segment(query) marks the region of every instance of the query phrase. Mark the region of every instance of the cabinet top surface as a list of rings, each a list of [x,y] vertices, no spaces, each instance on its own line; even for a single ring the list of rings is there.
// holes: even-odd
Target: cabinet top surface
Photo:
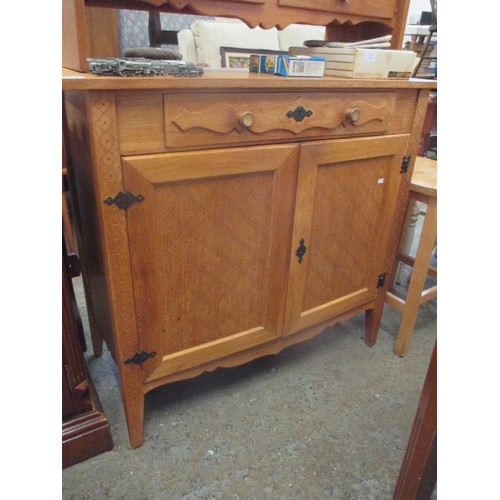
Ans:
[[[62,72],[62,90],[169,90],[186,91],[193,90],[197,91],[208,90],[281,90],[308,89],[315,90],[358,89],[403,89],[412,88],[433,89],[437,88],[437,81],[416,79],[404,80],[374,79],[358,79],[336,78],[327,76],[320,78],[286,77],[249,73],[251,72],[208,71],[200,77],[181,77],[171,76],[137,77],[102,76],[86,73],[80,73],[63,67]]]

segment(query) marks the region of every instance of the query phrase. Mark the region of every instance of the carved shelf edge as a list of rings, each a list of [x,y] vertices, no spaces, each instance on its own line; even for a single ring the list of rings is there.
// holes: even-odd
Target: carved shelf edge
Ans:
[[[230,3],[223,2],[219,3],[191,0],[84,0],[87,6],[150,11],[185,14],[226,17],[238,18],[252,28],[259,26],[265,29],[269,29],[274,27],[282,29],[293,23],[303,23],[316,25],[355,26],[365,23],[383,26],[389,29],[394,27],[394,20],[390,19],[369,17],[356,14],[346,14],[321,11],[307,10],[301,8],[271,5],[267,5],[265,1],[257,0],[236,0]]]

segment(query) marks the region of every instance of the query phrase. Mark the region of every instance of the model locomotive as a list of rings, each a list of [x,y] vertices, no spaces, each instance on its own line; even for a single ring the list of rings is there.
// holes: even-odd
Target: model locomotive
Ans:
[[[201,76],[203,73],[203,68],[199,65],[177,60],[157,60],[142,58],[88,58],[89,71],[98,75],[123,76],[161,76],[165,75],[184,76]]]

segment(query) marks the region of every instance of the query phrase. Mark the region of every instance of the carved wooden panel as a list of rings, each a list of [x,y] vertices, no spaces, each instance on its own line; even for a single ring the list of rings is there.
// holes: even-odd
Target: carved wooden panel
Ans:
[[[293,23],[299,23],[328,26],[328,35],[341,34],[340,39],[336,36],[331,39],[351,41],[389,34],[393,35],[393,47],[399,49],[402,44],[409,4],[409,0],[317,0],[313,2],[304,0],[106,0],[78,0],[89,6],[108,7],[166,12],[239,18],[252,27],[260,26],[267,29],[274,27],[284,28]],[[336,31],[329,31],[333,27]],[[337,31],[338,26],[341,30]]]
[[[216,145],[235,142],[253,142],[272,139],[293,139],[298,136],[362,134],[389,131],[392,115],[395,105],[395,93],[380,93],[366,94],[358,93],[344,94],[298,93],[280,94],[253,93],[245,94],[227,95],[224,100],[219,100],[209,95],[179,95],[175,100],[165,96],[165,142],[168,147],[195,145]],[[241,123],[244,115],[251,116],[251,123],[247,128]],[[356,119],[351,119],[349,113],[356,109]]]
[[[185,0],[139,0],[141,1],[157,7],[163,4],[168,4],[177,9],[182,9],[188,7],[193,4],[193,1]],[[210,3],[224,3],[239,4],[237,3],[246,4],[262,4],[266,3],[266,0],[214,0]]]
[[[137,350],[133,303],[129,294],[132,278],[129,267],[129,261],[126,231],[126,215],[124,211],[116,207],[107,205],[102,202],[107,198],[115,196],[122,191],[121,159],[119,154],[116,112],[113,92],[93,92],[91,102],[91,117],[92,121],[91,136],[94,147],[94,175],[98,176],[100,182],[99,189],[94,193],[98,219],[100,227],[100,236],[106,243],[107,252],[99,253],[95,243],[91,243],[95,248],[89,250],[89,255],[93,255],[103,261],[101,265],[108,271],[112,273],[113,278],[108,284],[108,296],[106,300],[113,304],[113,308],[116,312],[113,321],[113,325],[121,334],[121,346],[125,351],[120,354],[109,331],[102,330],[112,354],[118,363],[123,359]],[[93,308],[97,311],[101,310],[100,303],[95,303]],[[92,279],[102,280],[102,276],[92,276]],[[116,252],[111,252],[110,249],[120,249]]]

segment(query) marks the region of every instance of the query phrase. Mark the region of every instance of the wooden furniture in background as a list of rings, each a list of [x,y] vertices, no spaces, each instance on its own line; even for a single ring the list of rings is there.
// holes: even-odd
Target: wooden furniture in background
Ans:
[[[80,276],[80,262],[73,236],[73,222],[67,200],[67,193],[63,185],[63,201],[62,205],[63,219],[62,248],[62,464],[64,468],[111,449],[113,445],[109,426],[88,371],[83,352],[87,350],[83,327],[71,279]],[[63,133],[62,152],[62,163],[63,177],[68,176],[70,162]]]
[[[415,78],[426,78],[437,79],[437,0],[430,0],[430,4],[432,12],[422,12],[418,24],[408,25],[407,27],[406,34],[411,36],[411,41],[407,42],[406,49],[415,51],[417,54],[417,60],[412,75]]]
[[[417,63],[411,76],[421,78],[437,78],[437,69],[430,71],[427,68],[432,64],[437,64],[437,55],[436,46],[431,44],[437,41],[432,39],[437,36],[437,25],[429,26],[429,32],[425,39],[425,41],[417,59]],[[424,67],[426,70],[422,71]]]
[[[429,148],[430,139],[433,132],[435,133],[437,130],[437,92],[431,92],[425,116],[422,134],[418,154],[420,156],[427,156],[427,152]]]
[[[73,225],[68,202],[68,167],[67,156],[64,139],[63,138],[62,149],[62,211],[63,231],[68,255],[75,255],[77,252],[76,243],[74,237]]]
[[[419,308],[422,303],[434,299],[437,295],[437,285],[424,289],[427,275],[437,279],[437,268],[430,266],[430,258],[436,242],[437,234],[437,161],[423,157],[417,157],[411,181],[408,203],[408,211],[418,201],[426,204],[427,208],[415,258],[408,255],[401,247],[396,258],[396,262],[402,262],[413,267],[405,300],[401,299],[391,292],[387,293],[386,302],[403,313],[395,344],[394,352],[401,357],[407,354]]]
[[[402,46],[409,4],[409,0],[359,0],[353,1],[307,0],[151,0],[63,0],[63,67],[79,71],[87,71],[86,57],[119,57],[117,17],[113,9],[126,9],[199,15],[232,17],[241,19],[251,27],[260,26],[264,28],[278,27],[283,28],[292,23],[301,23],[327,26],[326,34],[329,39],[352,41],[376,37],[389,34],[393,36],[392,47],[400,50]],[[156,39],[154,33],[159,33],[159,18],[152,16],[149,27],[156,44],[160,40]]]
[[[437,133],[437,92],[434,91],[430,93],[422,130],[421,138],[418,150],[418,156],[425,157],[429,154],[437,156],[437,146],[435,149],[430,147],[431,143],[431,135]],[[420,205],[414,200],[410,205],[408,211],[407,223],[405,224],[400,243],[400,253],[409,253],[414,240],[416,225],[420,211]],[[394,281],[397,285],[401,284],[405,276],[406,264],[400,260],[397,267],[396,277]],[[437,158],[432,156],[432,160]]]
[[[393,500],[425,500],[430,498],[436,485],[437,475],[437,344],[435,344],[424,383],[413,425],[395,490]]]
[[[65,468],[108,450],[113,446],[109,425],[106,416],[103,412],[87,368],[83,354],[78,327],[79,321],[69,266],[63,237],[62,282],[62,467]]]

